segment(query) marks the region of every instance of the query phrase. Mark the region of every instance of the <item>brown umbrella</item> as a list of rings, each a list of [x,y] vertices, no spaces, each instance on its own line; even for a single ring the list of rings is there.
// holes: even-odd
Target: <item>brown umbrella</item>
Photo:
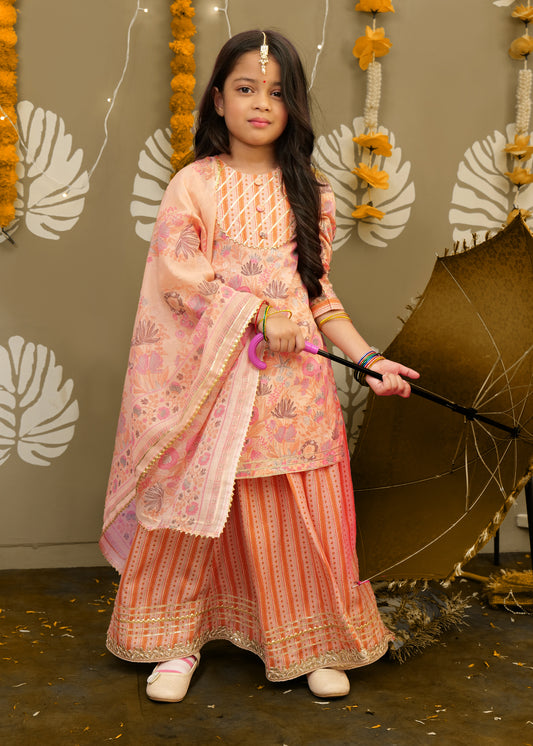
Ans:
[[[421,372],[420,385],[463,407],[462,414],[419,397],[404,399],[377,397],[370,392],[367,407],[353,459],[361,579],[451,579],[493,534],[518,494],[533,472],[533,249],[533,237],[519,215],[509,226],[483,243],[468,250],[438,259],[428,284],[412,314],[384,354]],[[483,421],[483,417],[507,427],[507,431]]]

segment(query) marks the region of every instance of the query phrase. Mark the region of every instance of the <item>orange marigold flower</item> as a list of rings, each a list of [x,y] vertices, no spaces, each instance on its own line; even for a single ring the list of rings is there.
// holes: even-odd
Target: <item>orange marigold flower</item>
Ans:
[[[528,6],[524,5],[519,5],[514,9],[512,13],[512,17],[517,18],[527,23],[531,22],[533,19],[533,7]]]
[[[508,143],[504,149],[504,151],[511,154],[519,159],[528,159],[533,153],[533,146],[529,146],[529,135],[517,134],[514,139],[514,143]]]
[[[514,59],[520,60],[528,56],[533,49],[533,38],[528,35],[524,35],[513,40],[509,49],[509,55]]]
[[[360,0],[358,4],[356,5],[355,10],[360,11],[376,13],[391,12],[395,12],[391,0]]]
[[[0,200],[0,225],[4,227],[9,225],[16,217],[14,205],[6,202],[5,200]],[[16,192],[15,192],[13,200],[16,198]]]
[[[353,141],[357,143],[361,147],[368,148],[374,155],[381,155],[385,157],[390,157],[392,154],[392,146],[389,141],[387,135],[379,133],[371,133],[365,134],[353,138]]]
[[[0,7],[0,25],[5,26],[15,26],[17,19],[17,12],[14,7],[8,5],[6,6],[4,2]]]
[[[384,217],[385,213],[369,204],[364,204],[362,205],[356,205],[355,209],[352,213],[352,217],[356,219],[363,219],[369,217],[374,217],[380,220]]]
[[[195,47],[194,43],[189,40],[191,39],[176,39],[175,41],[169,42],[169,46],[172,51],[177,55],[194,55]]]
[[[353,51],[353,55],[358,58],[361,69],[366,70],[375,57],[380,57],[385,56],[389,52],[392,45],[391,41],[386,37],[384,28],[378,28],[374,30],[370,27],[366,25],[365,36],[357,38]]]
[[[367,182],[369,186],[382,189],[388,189],[389,185],[388,180],[388,173],[385,171],[380,171],[377,166],[370,167],[360,162],[358,167],[354,168],[352,172],[363,181]]]
[[[190,0],[175,0],[171,5],[170,9],[172,14],[178,16],[193,17],[195,14],[195,10],[191,5]]]
[[[533,174],[527,169],[519,167],[515,167],[512,172],[505,172],[505,174],[511,181],[513,183],[520,187],[533,182]]]

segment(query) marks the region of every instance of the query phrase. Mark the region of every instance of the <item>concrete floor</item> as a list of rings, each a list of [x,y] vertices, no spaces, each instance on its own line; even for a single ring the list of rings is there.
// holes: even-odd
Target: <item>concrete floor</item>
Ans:
[[[105,651],[104,640],[117,578],[110,568],[62,569],[0,572],[1,709],[0,743],[6,746],[28,745],[70,746],[118,741],[124,746],[174,744],[250,746],[339,746],[347,744],[377,744],[407,746],[422,744],[531,746],[533,742],[533,616],[486,606],[477,595],[471,600],[466,627],[445,633],[436,644],[401,665],[387,656],[375,664],[349,673],[353,691],[343,699],[322,702],[309,693],[304,678],[278,684],[265,681],[262,664],[255,656],[223,642],[210,643],[203,650],[202,663],[182,704],[151,703],[144,695],[145,680],[153,666],[121,662]],[[478,555],[468,568],[484,576],[495,570],[491,555]],[[501,567],[530,569],[526,555],[501,555]],[[482,586],[469,580],[451,586],[464,595],[480,594]]]

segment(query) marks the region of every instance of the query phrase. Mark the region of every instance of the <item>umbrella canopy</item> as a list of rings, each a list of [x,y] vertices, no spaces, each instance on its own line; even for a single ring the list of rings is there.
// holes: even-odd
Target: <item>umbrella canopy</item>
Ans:
[[[518,431],[518,437],[420,398],[376,397],[371,391],[353,459],[354,484],[358,527],[358,554],[362,579],[449,579],[489,540],[533,471],[533,237],[519,215],[509,226],[483,243],[460,253],[438,258],[428,284],[412,314],[384,354],[421,372],[420,385]]]

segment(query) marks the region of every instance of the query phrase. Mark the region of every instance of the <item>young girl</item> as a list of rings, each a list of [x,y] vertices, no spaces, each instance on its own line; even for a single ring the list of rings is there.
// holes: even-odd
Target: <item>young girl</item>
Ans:
[[[359,584],[355,542],[355,516],[346,437],[331,367],[326,359],[302,351],[306,340],[323,347],[323,333],[350,358],[383,373],[383,381],[367,381],[376,394],[408,396],[411,388],[399,375],[416,378],[417,372],[374,353],[353,327],[328,279],[335,211],[333,193],[310,165],[314,139],[310,121],[305,74],[294,47],[279,33],[252,31],[233,36],[222,49],[200,105],[194,160],[172,179],[161,205],[148,258],[134,330],[106,505],[102,552],[122,575],[108,634],[107,647],[123,660],[158,663],[147,683],[147,696],[158,701],[180,701],[185,695],[205,642],[222,638],[261,656],[271,681],[283,681],[305,674],[315,696],[343,696],[350,690],[345,670],[371,663],[385,653],[390,636],[381,621],[369,582]],[[258,330],[264,335],[264,372],[251,365],[247,345]]]

